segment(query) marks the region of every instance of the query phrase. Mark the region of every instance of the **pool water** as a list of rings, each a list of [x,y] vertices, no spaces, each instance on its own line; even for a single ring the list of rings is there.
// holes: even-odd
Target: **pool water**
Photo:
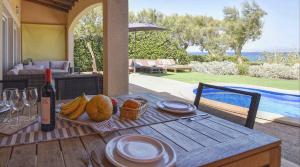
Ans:
[[[300,117],[300,95],[295,95],[276,92],[258,89],[242,87],[227,86],[225,87],[251,92],[261,93],[261,98],[258,110],[267,112],[274,113],[289,117],[293,117],[299,119]],[[251,97],[246,95],[242,95],[211,88],[205,88],[204,87],[202,96],[208,99],[217,101],[248,108],[250,104],[251,100]],[[192,91],[196,94],[197,90],[196,88]]]

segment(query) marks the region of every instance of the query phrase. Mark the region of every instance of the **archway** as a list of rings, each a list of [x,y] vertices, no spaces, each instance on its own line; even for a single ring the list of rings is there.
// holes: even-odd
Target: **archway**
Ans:
[[[68,16],[67,32],[68,44],[68,48],[67,59],[73,63],[73,50],[74,44],[72,32],[75,23],[74,21],[84,14],[84,12],[98,5],[103,5],[103,49],[104,53],[103,62],[103,76],[104,94],[111,96],[115,96],[129,93],[128,92],[128,84],[129,80],[128,75],[128,0],[81,0],[76,2],[75,6],[69,11]]]
[[[76,6],[70,11],[68,15],[67,34],[67,60],[71,62],[71,66],[74,66],[74,39],[73,32],[76,25],[82,16],[92,9],[96,8],[98,6],[102,6],[101,0],[84,0],[86,1],[81,1],[77,2]]]

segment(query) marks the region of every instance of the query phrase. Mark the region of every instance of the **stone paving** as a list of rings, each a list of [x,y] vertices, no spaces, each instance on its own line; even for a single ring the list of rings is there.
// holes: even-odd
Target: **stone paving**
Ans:
[[[190,84],[173,80],[158,77],[154,77],[140,74],[130,74],[129,78],[130,82],[129,89],[131,93],[148,92],[174,100],[181,100],[189,102],[193,101],[195,96],[193,95],[192,90],[198,85],[194,84]],[[256,121],[254,129],[255,129],[279,138],[282,140],[282,167],[293,167],[300,166],[300,129],[299,127],[273,122],[258,118]],[[225,115],[220,115],[220,117],[225,117]]]

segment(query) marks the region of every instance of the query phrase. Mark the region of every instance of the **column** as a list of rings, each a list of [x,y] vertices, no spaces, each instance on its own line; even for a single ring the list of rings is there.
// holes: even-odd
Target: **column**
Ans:
[[[3,78],[3,66],[2,62],[3,64],[2,60],[3,62],[2,47],[3,38],[2,35],[2,18],[3,8],[3,4],[2,0],[0,2],[0,15],[1,13],[0,17],[1,21],[0,19],[0,80],[4,79]]]
[[[8,69],[12,69],[14,65],[14,40],[13,36],[14,26],[14,22],[13,18],[9,17],[8,20]]]
[[[126,94],[128,94],[128,87],[129,83],[128,74],[128,0],[103,0],[104,36],[104,73],[103,77],[104,83],[104,94],[111,96],[116,96]]]

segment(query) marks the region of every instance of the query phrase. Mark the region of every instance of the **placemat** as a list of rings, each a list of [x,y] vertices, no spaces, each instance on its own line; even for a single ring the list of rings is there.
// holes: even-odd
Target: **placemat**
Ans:
[[[29,126],[12,135],[8,136],[0,136],[0,147],[17,145],[35,143],[43,141],[49,141],[53,140],[70,138],[75,137],[88,135],[97,133],[88,126],[81,125],[63,120],[57,119],[56,123],[56,127],[53,131],[49,132],[42,132],[40,129],[40,123],[36,123]],[[118,130],[136,127],[166,122],[178,119],[178,117],[173,116],[165,114],[158,112],[155,113],[151,112],[151,106],[149,109],[149,113],[146,112],[140,119],[134,121],[128,120],[121,121],[117,115],[114,115],[112,118],[113,121],[118,128]]]
[[[56,127],[53,131],[49,132],[42,132],[40,129],[40,122],[35,123],[12,135],[8,136],[0,136],[0,147],[17,145],[24,144],[36,143],[44,141],[48,141],[75,137],[88,135],[97,133],[93,129],[86,125],[82,125],[74,123],[59,119],[57,119],[56,123]],[[147,109],[147,110],[139,119],[134,121],[132,120],[119,120],[119,115],[113,115],[111,119],[117,127],[117,130],[127,129],[130,128],[155,124],[167,122],[176,120],[181,118],[182,115],[172,115],[168,113],[159,111],[156,107],[155,102],[156,100],[152,99],[148,99],[150,104]]]

